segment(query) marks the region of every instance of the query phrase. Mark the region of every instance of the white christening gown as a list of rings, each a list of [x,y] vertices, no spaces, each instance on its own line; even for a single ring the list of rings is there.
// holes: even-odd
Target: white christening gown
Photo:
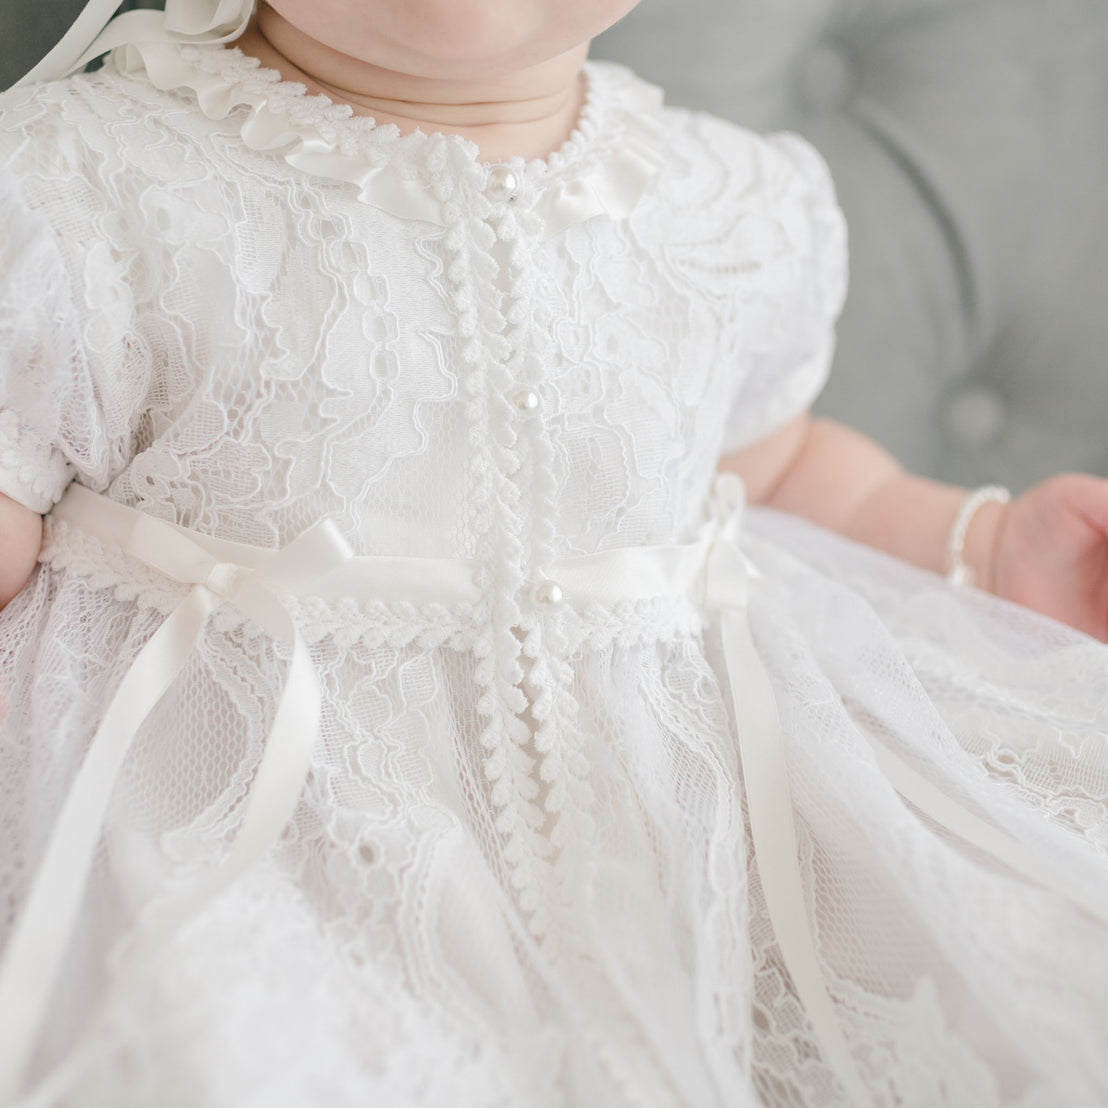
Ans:
[[[579,129],[549,161],[485,166],[459,137],[397,136],[261,71],[235,50],[154,46],[121,50],[101,73],[5,94],[0,113],[0,491],[50,516],[40,568],[0,617],[0,940],[0,1095],[18,1105],[190,1108],[406,1106],[1089,1105],[1108,1103],[1108,651],[1079,635],[769,512],[742,512],[738,480],[714,480],[719,455],[756,441],[807,406],[825,378],[846,271],[843,227],[823,165],[797,138],[761,139],[706,117],[661,109],[655,92],[619,68],[592,65]]]

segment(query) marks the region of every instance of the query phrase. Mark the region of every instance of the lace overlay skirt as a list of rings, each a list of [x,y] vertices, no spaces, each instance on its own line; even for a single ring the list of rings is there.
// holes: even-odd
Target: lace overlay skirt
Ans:
[[[304,795],[277,848],[183,929],[154,962],[131,967],[122,956],[128,934],[153,903],[219,858],[239,822],[289,656],[243,619],[217,615],[178,681],[142,727],[112,798],[82,913],[34,1066],[45,1103],[116,1106],[487,1105],[799,1105],[848,1103],[800,1005],[769,922],[750,838],[735,722],[713,619],[691,603],[667,602],[583,619],[561,635],[572,698],[564,736],[543,733],[544,644],[532,641],[517,748],[524,835],[512,835],[490,766],[479,701],[482,629],[471,613],[389,611],[298,610],[323,690],[323,725]],[[857,1069],[876,1104],[1083,1105],[1108,1101],[1106,926],[1063,896],[1013,873],[904,802],[881,772],[867,736],[878,739],[964,808],[1010,834],[1076,887],[1108,889],[1108,649],[980,594],[965,592],[784,517],[753,512],[748,550],[760,575],[749,600],[752,634],[774,685],[783,730],[805,896],[820,965]],[[8,932],[105,703],[173,600],[154,579],[123,584],[57,558],[0,617],[2,846],[0,925]]]

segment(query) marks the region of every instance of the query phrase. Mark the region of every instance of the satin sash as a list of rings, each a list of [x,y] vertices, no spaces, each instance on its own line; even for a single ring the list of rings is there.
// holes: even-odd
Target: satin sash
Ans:
[[[320,691],[307,648],[286,606],[288,596],[379,598],[458,604],[478,602],[473,563],[465,560],[353,556],[332,523],[323,520],[281,550],[264,550],[209,538],[145,515],[74,485],[52,513],[53,518],[117,546],[169,579],[191,588],[140,652],[109,705],[69,794],[0,965],[0,1104],[10,1104],[24,1086],[26,1073],[73,929],[117,774],[145,718],[181,673],[216,606],[230,604],[292,650],[292,661],[239,829],[225,860],[185,895],[144,914],[128,946],[125,971],[157,957],[177,930],[275,846],[303,791],[319,726]],[[804,896],[786,758],[773,689],[750,634],[747,613],[749,591],[759,575],[741,547],[742,481],[734,474],[722,473],[714,485],[711,516],[692,544],[618,549],[561,561],[553,571],[565,603],[581,605],[668,596],[688,596],[719,615],[727,681],[734,710],[755,856],[771,923],[790,977],[832,1069],[859,1108],[873,1103],[850,1055],[819,961]],[[877,739],[869,736],[878,766],[906,800],[947,829],[1039,884],[1069,898],[1096,917],[1108,921],[1108,905],[1065,882],[1016,840],[976,817],[932,785]]]

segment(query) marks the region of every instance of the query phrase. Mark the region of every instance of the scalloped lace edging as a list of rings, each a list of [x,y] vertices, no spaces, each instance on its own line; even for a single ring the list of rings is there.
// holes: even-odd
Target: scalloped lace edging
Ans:
[[[124,76],[144,75],[159,91],[189,90],[206,118],[220,122],[239,109],[248,109],[239,127],[242,140],[255,152],[280,152],[288,164],[308,174],[356,186],[362,201],[399,216],[445,223],[445,206],[458,180],[470,174],[476,188],[483,188],[490,166],[479,162],[478,146],[461,136],[415,132],[403,136],[394,124],[381,125],[322,95],[309,95],[304,85],[286,80],[237,48],[186,46],[164,43],[144,43],[122,46],[112,55],[115,68]],[[605,212],[618,218],[631,212],[665,161],[661,92],[620,66],[604,63],[586,63],[588,93],[574,131],[548,159],[507,159],[526,176],[534,209],[544,221],[548,238],[569,226]]]

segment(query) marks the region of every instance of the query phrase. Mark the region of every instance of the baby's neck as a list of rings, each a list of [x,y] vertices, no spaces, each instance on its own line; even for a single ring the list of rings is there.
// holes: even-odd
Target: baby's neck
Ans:
[[[388,69],[341,54],[306,36],[263,4],[256,19],[236,44],[248,55],[257,57],[264,67],[278,70],[284,79],[303,83],[311,93],[322,94],[337,103],[349,104],[357,114],[372,116],[378,124],[396,124],[403,133],[415,132],[458,134],[478,145],[482,161],[501,161],[510,157],[545,158],[565,142],[577,123],[585,93],[581,71],[586,49],[575,50],[517,73],[468,80],[442,79]]]

